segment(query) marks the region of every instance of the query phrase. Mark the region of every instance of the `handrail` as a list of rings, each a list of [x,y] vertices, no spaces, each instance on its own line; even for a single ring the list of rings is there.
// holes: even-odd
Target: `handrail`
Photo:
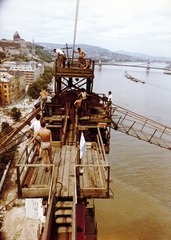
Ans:
[[[14,126],[15,128],[9,133],[8,134],[6,139],[2,142],[0,140],[1,144],[0,148],[4,147],[5,149],[5,147],[12,139],[16,137],[16,135],[20,132],[22,132],[23,135],[24,133],[23,134],[22,130],[36,115],[36,114],[40,112],[40,108],[39,108],[35,110],[30,113],[26,116],[24,117],[24,122],[22,122],[19,126],[16,126],[16,124]],[[27,120],[25,120],[26,117]],[[18,125],[18,122],[17,124]]]
[[[126,112],[126,113],[128,116],[132,116],[131,117],[144,123],[144,119],[145,120],[149,123],[147,124],[153,126],[151,127],[159,126],[164,127],[165,129],[165,127],[170,130],[170,132],[167,133],[171,134],[171,128],[171,127],[166,126],[163,124],[153,120],[149,118],[145,117],[130,110],[126,109],[114,104],[112,104],[113,112],[114,115],[114,112],[117,112],[125,115],[125,110]]]
[[[107,160],[106,156],[103,142],[100,131],[100,129],[97,125],[98,134],[97,136],[97,140],[98,146],[102,157],[103,157],[102,161],[103,159],[102,164],[103,162],[103,161],[107,164],[108,164],[107,161]]]
[[[65,71],[69,70],[67,71],[80,70],[78,71],[82,70],[85,71],[83,70],[89,69],[93,70],[94,73],[94,71],[95,61],[90,58],[85,58],[85,61],[89,63],[89,67],[88,68],[84,67],[86,68],[78,68],[77,62],[78,64],[78,58],[74,58],[72,61],[72,58],[66,58],[66,62],[71,64],[68,65],[70,66],[67,66],[64,68],[60,66],[57,65],[57,60],[56,63],[56,74],[58,73],[58,69],[60,70],[64,70],[65,68]]]
[[[67,110],[66,108],[66,112],[64,124],[62,131],[61,144],[64,145],[66,141],[67,130],[68,122],[68,116],[69,110],[67,105],[66,103]]]
[[[116,129],[127,134],[138,138],[139,139],[143,140],[161,147],[163,147],[169,150],[171,150],[171,127],[165,125],[156,121],[150,119],[134,112],[118,106],[114,104],[112,104],[112,112],[111,116],[113,121],[117,127]],[[111,124],[111,128],[115,128],[112,126]]]

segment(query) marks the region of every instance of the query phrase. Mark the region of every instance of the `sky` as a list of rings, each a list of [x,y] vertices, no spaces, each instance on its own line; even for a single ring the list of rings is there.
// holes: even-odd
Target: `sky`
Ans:
[[[13,40],[13,34],[17,31],[21,37],[27,41],[55,43],[60,44],[85,44],[102,47],[115,52],[122,50],[127,52],[147,54],[151,56],[166,57],[171,57],[171,0],[0,0],[0,39],[4,38],[9,40]]]

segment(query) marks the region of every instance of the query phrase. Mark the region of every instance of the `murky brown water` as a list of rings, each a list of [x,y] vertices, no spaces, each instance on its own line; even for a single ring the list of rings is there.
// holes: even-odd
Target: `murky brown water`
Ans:
[[[96,217],[98,228],[98,240],[171,240],[171,151],[166,150],[115,131],[112,131],[111,150],[108,156],[108,160],[111,167],[111,176],[113,180],[111,187],[115,195],[114,199],[110,200],[95,200],[96,210]],[[100,78],[100,82],[96,88],[101,92],[111,90],[113,94],[113,102],[124,107],[162,123],[171,126],[171,113],[170,109],[171,97],[171,79],[160,71],[151,71],[148,77],[144,70],[129,69],[106,67],[100,72],[97,71],[96,76]],[[146,81],[146,84],[142,85],[130,81],[123,76],[125,69],[134,76]],[[103,79],[105,76],[105,85]]]

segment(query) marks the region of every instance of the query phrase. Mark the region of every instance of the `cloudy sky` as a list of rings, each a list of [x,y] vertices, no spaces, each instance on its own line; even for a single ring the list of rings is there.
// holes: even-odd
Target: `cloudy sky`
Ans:
[[[17,30],[21,37],[27,41],[44,42],[66,44],[64,43],[73,44],[74,40],[76,44],[87,44],[97,46],[108,49],[115,52],[121,50],[131,52],[136,52],[154,56],[171,57],[171,0],[79,0],[81,1],[73,0],[0,0],[0,38],[13,39],[13,33]],[[76,36],[74,34],[77,3],[79,4],[77,27]]]

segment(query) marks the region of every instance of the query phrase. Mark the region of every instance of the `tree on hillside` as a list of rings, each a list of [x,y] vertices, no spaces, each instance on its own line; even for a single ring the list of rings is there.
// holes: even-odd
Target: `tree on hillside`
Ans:
[[[7,122],[2,122],[1,126],[2,130],[2,131],[8,128],[9,127],[9,123]]]
[[[38,45],[37,44],[35,48],[36,52],[36,55],[38,55],[40,59],[44,61],[49,63],[52,62],[52,58],[50,54],[45,50],[44,50],[42,46]]]
[[[48,84],[47,84],[45,80],[41,79],[38,79],[38,80],[31,84],[28,89],[27,94],[33,98],[33,99],[37,99],[39,96],[39,92],[40,94],[41,89],[47,89]]]
[[[7,164],[8,164],[8,162],[13,160],[15,156],[15,152],[17,148],[18,147],[14,146],[12,147],[0,155],[0,178],[1,180],[2,176]]]
[[[20,119],[21,115],[21,114],[20,110],[15,107],[14,106],[11,110],[11,116],[14,121],[18,121]]]
[[[0,52],[0,59],[4,59],[6,56],[4,52]]]
[[[2,132],[4,132],[8,133],[12,131],[13,129],[12,125],[11,127],[10,124],[7,122],[2,122],[1,126]]]
[[[8,124],[10,123],[6,122],[2,122],[1,127],[0,138],[1,138],[5,136],[13,130],[13,127]]]
[[[37,99],[39,96],[39,94],[42,88],[45,89],[49,88],[48,87],[48,84],[52,81],[53,73],[53,68],[49,67],[45,67],[45,69],[44,73],[41,78],[34,82],[30,85],[29,86],[27,93],[30,96],[34,99]]]
[[[52,80],[54,73],[54,72],[53,68],[46,66],[45,69],[43,76],[42,74],[42,79],[43,79],[48,83],[50,83]]]

